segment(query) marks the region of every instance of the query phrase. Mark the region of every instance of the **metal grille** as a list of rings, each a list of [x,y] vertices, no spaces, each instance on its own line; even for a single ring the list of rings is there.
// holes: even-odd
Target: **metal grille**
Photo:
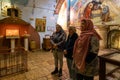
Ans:
[[[0,77],[3,76],[15,73],[19,72],[23,72],[27,71],[27,51],[26,51],[22,48],[18,48],[14,50],[16,51],[12,53],[7,50],[0,50]]]

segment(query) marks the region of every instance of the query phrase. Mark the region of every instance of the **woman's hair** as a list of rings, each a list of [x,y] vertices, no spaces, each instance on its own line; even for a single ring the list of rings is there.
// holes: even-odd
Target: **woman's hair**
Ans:
[[[76,32],[76,28],[72,26],[69,26],[69,30],[73,30],[71,31]]]
[[[57,24],[56,25],[56,26],[61,27],[61,25]]]
[[[62,30],[63,30],[61,26],[62,25],[56,24],[56,27],[58,27]]]

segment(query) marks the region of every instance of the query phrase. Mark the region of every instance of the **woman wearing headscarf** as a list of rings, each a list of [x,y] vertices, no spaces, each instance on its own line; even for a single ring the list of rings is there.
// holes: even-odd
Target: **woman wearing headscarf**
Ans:
[[[76,41],[74,46],[73,55],[73,59],[75,66],[75,68],[77,72],[77,80],[94,80],[94,76],[97,75],[98,71],[98,58],[97,54],[98,56],[99,46],[99,40],[101,40],[101,38],[97,32],[95,31],[93,23],[91,20],[84,19],[82,20],[81,21],[81,33],[77,40]]]
[[[66,38],[66,35],[62,28],[58,23],[56,26],[56,31],[52,34],[51,38],[51,42],[53,46],[53,53],[55,65],[55,68],[53,72],[51,72],[52,75],[58,73],[59,78],[61,75],[62,77],[62,73],[63,61],[63,51]],[[58,71],[58,66],[60,66],[59,69]],[[58,63],[59,63],[59,64],[58,65]]]

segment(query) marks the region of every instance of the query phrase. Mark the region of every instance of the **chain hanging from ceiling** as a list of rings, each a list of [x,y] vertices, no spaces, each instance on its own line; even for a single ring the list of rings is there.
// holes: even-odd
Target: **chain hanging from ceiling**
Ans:
[[[35,4],[35,0],[33,0],[33,3],[32,14],[34,14]]]

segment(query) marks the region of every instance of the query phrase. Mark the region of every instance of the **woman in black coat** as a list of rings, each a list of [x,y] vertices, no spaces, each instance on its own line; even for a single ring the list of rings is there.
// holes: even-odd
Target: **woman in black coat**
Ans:
[[[75,41],[78,37],[78,35],[77,35],[75,27],[70,26],[69,28],[69,32],[67,40],[65,44],[64,53],[64,54],[66,58],[68,68],[70,77],[71,80],[75,80],[75,73],[71,66],[72,66],[73,57],[72,59],[73,51],[73,49]]]

